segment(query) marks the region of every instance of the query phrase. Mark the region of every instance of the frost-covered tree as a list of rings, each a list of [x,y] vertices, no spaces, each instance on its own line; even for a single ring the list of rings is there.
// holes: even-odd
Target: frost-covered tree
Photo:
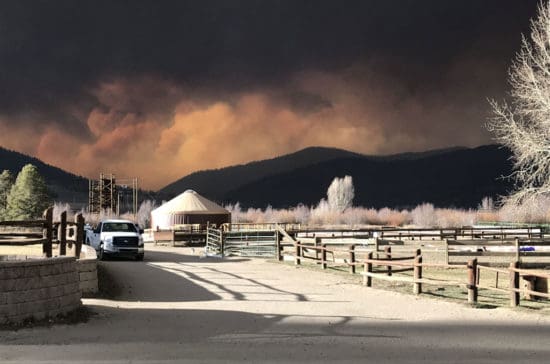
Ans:
[[[540,3],[538,9],[538,14],[531,22],[531,33],[529,38],[523,37],[521,47],[509,71],[509,82],[512,88],[510,101],[499,103],[491,100],[494,115],[488,123],[488,127],[496,136],[496,140],[512,150],[513,155],[514,169],[512,176],[516,183],[515,191],[507,197],[506,201],[514,204],[519,204],[535,200],[539,197],[550,194],[550,3]]]
[[[489,197],[487,196],[483,198],[479,206],[478,205],[478,210],[487,211],[493,211],[495,208],[494,202],[492,197]]]
[[[156,208],[154,201],[148,200],[146,200],[141,203],[137,213],[137,221],[140,226],[140,227],[145,228],[150,227],[151,221],[151,211]]]
[[[7,199],[9,193],[14,183],[14,178],[9,170],[4,170],[0,175],[0,220],[4,220],[6,215]]]
[[[335,177],[327,191],[327,198],[328,204],[331,210],[336,211],[342,212],[346,209],[352,206],[354,197],[354,188],[352,178],[351,176],[346,176],[342,178]]]
[[[9,193],[7,199],[6,218],[12,220],[25,220],[40,217],[45,209],[50,205],[51,201],[45,182],[35,166],[31,164],[26,164],[19,173],[16,180]]]

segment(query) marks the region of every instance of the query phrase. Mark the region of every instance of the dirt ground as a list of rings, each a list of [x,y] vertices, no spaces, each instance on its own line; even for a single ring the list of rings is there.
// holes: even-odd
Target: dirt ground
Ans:
[[[101,262],[102,298],[82,299],[91,312],[89,322],[70,325],[58,325],[0,332],[0,363],[63,362],[169,363],[184,362],[356,362],[368,360],[375,362],[491,362],[546,362],[550,351],[546,341],[550,334],[550,317],[538,313],[506,308],[477,309],[461,304],[364,287],[339,274],[333,274],[260,259],[231,258],[227,259],[201,258],[201,249],[157,247],[147,246],[145,262],[123,261]]]

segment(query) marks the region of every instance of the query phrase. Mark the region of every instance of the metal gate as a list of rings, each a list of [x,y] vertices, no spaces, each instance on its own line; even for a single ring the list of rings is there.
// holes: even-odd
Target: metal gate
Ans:
[[[222,230],[212,228],[208,228],[207,231],[206,239],[205,252],[206,256],[210,256],[223,257],[224,253],[223,244],[223,235]]]
[[[206,241],[205,252],[206,256],[213,256],[220,257],[232,255],[254,257],[275,257],[277,254],[277,232],[273,231],[250,231],[224,232],[218,229],[208,228]]]
[[[224,255],[233,255],[255,257],[275,257],[277,252],[277,243],[276,245],[277,233],[274,231],[237,231],[233,232],[225,232],[223,238],[224,244]]]

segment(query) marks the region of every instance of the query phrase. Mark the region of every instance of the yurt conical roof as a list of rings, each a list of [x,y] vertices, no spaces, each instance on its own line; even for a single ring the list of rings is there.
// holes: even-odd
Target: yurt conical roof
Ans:
[[[229,214],[229,211],[215,203],[202,196],[193,190],[189,189],[152,211],[152,213],[174,214],[175,213],[196,214]]]

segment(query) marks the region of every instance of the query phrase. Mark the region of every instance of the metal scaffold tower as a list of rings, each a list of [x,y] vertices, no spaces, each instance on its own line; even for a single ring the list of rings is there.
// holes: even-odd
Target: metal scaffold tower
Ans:
[[[89,180],[89,198],[88,211],[93,214],[98,214],[102,211],[112,214],[121,215],[119,214],[130,213],[137,217],[138,203],[138,178],[128,178],[116,179],[114,174],[101,173],[99,180]]]

